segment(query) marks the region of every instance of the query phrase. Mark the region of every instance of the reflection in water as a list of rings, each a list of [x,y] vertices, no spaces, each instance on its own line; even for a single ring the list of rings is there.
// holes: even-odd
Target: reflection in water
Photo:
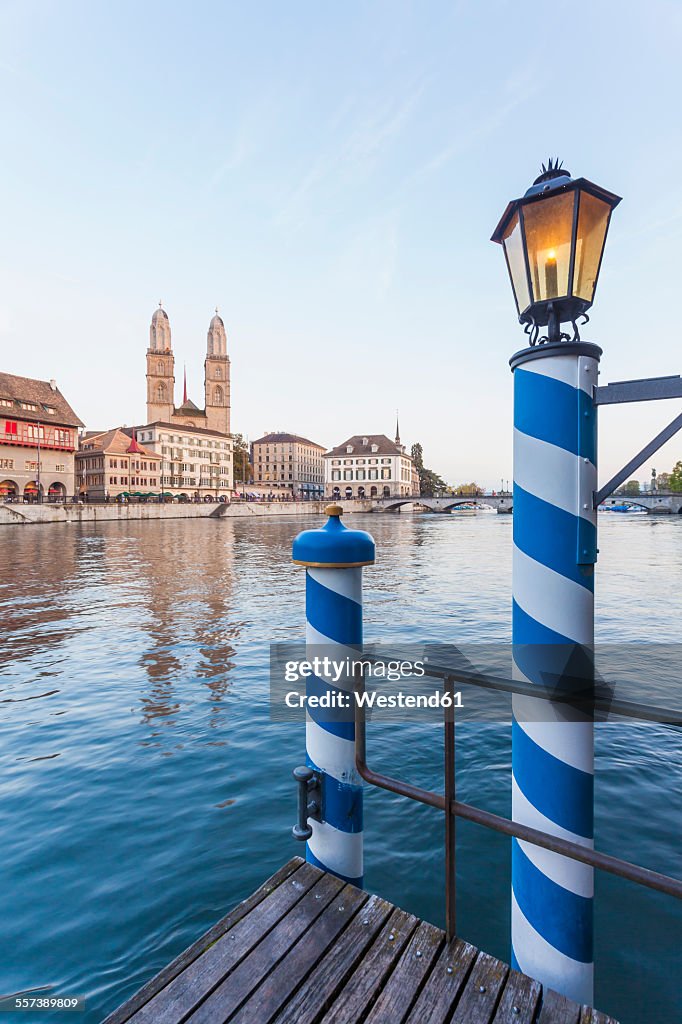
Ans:
[[[94,1024],[300,849],[289,839],[296,806],[290,769],[304,756],[304,724],[270,722],[267,703],[270,642],[304,639],[304,571],[290,564],[292,536],[322,519],[274,519],[6,527],[0,534],[0,729],[0,807],[3,853],[0,893],[0,992],[50,983],[59,994],[85,993],[89,1003],[81,1024]],[[377,540],[378,564],[366,571],[365,635],[369,641],[465,644],[510,640],[511,519],[503,517],[400,516],[353,517],[349,525],[371,530]],[[677,870],[677,795],[682,789],[682,751],[678,735],[668,727],[606,726],[597,733],[597,818],[599,847],[672,874]],[[626,1024],[641,1019],[673,1021],[678,998],[669,949],[682,941],[679,907],[614,879],[601,880],[596,909],[598,1003]],[[682,516],[678,522],[610,521],[601,528],[598,631],[600,642],[679,640]],[[442,922],[442,816],[375,790],[366,794],[367,885],[427,919]],[[459,924],[463,935],[498,956],[508,958],[508,841],[464,825],[458,830]],[[458,793],[501,814],[509,811],[509,729],[477,721],[458,730]],[[371,750],[376,767],[434,789],[442,785],[442,737],[437,725],[372,723]],[[636,944],[622,943],[633,919],[639,921]],[[646,806],[646,828],[631,829]],[[642,971],[648,978],[645,994],[636,983]],[[653,572],[659,599],[650,600]]]

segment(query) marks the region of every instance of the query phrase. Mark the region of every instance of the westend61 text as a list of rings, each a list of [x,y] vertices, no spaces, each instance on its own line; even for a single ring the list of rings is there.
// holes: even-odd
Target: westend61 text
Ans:
[[[321,695],[305,695],[293,690],[285,694],[285,702],[288,708],[301,708],[307,706],[313,708],[328,708],[349,709],[354,701],[357,706],[372,709],[378,708],[385,709],[451,708],[463,708],[461,691],[450,694],[437,690],[430,695],[405,694],[401,692],[394,694],[381,694],[375,691],[350,693],[336,692],[327,692]]]

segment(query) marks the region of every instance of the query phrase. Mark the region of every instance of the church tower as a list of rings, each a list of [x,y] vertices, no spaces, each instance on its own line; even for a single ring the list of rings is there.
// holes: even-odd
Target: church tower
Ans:
[[[207,427],[221,433],[230,434],[230,362],[227,352],[227,341],[224,323],[217,310],[210,323],[207,338],[207,354],[205,362],[205,409],[207,420]]]
[[[147,354],[147,423],[158,421],[170,422],[174,409],[174,357],[171,347],[171,331],[168,316],[159,303],[159,307],[153,314],[150,327],[150,342]]]

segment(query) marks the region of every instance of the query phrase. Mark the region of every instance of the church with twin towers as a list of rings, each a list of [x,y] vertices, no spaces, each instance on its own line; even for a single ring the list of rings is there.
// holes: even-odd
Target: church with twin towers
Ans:
[[[149,347],[147,353],[147,424],[163,424],[196,428],[218,434],[230,435],[230,361],[227,352],[227,341],[224,323],[217,310],[209,323],[204,371],[204,405],[201,409],[188,397],[185,376],[182,405],[175,407],[175,362],[172,347],[170,321],[160,302],[151,319]]]

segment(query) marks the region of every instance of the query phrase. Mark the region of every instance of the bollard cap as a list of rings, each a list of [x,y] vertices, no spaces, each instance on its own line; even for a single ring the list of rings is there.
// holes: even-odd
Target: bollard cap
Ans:
[[[331,504],[325,510],[329,518],[325,526],[319,529],[302,531],[294,540],[292,554],[293,561],[297,564],[321,568],[342,568],[359,567],[373,564],[375,560],[375,544],[371,535],[364,531],[349,529],[342,524],[340,519],[344,509],[339,505]]]

